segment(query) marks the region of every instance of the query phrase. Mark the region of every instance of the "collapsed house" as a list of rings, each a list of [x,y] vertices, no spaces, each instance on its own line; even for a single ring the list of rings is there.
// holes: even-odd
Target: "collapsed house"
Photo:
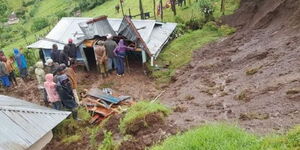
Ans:
[[[70,112],[64,111],[60,111],[44,107],[22,100],[11,97],[0,95],[0,117],[1,121],[0,126],[0,150],[26,150],[24,149],[33,150],[39,150],[43,148],[46,144],[50,142],[53,136],[52,129],[65,119],[66,117],[70,115]]]
[[[39,49],[41,58],[45,61],[50,58],[53,43],[58,45],[58,50],[63,50],[63,47],[66,45],[69,38],[73,38],[73,43],[78,47],[77,56],[78,62],[84,65],[89,70],[96,68],[96,61],[93,47],[97,40],[106,40],[106,36],[110,34],[114,36],[116,41],[121,38],[123,38],[132,43],[138,48],[134,51],[135,55],[134,59],[136,59],[143,64],[149,59],[151,60],[151,65],[155,59],[156,59],[163,48],[170,39],[172,34],[175,30],[177,23],[163,23],[152,20],[132,20],[128,17],[124,17],[123,19],[116,19],[108,18],[104,16],[96,18],[65,17],[64,16],[48,34],[45,38],[42,38],[38,41],[28,46],[29,49]]]

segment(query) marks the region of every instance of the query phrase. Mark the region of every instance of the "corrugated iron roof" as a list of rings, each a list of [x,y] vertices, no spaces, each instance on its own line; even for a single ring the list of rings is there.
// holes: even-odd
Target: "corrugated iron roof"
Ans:
[[[41,106],[22,100],[11,97],[0,95],[0,121],[1,119],[0,128],[0,150],[23,150],[28,148],[35,143],[46,134],[67,117],[71,113],[64,111],[59,111]]]
[[[74,39],[74,43],[78,45],[85,39],[83,31],[80,29],[79,24],[83,24],[87,22],[92,20],[92,18],[68,17],[63,17],[57,24],[50,32],[46,37],[46,39],[40,40],[28,46],[28,48],[33,48],[52,49],[52,44],[57,44],[59,51],[63,49],[64,44],[61,44],[67,42],[68,38],[73,37]],[[175,30],[177,23],[161,23],[154,20],[132,20],[133,24],[142,38],[146,44],[151,54],[156,58],[159,54],[164,45],[168,42],[170,34]],[[122,19],[108,18],[108,21],[114,32],[118,32],[121,25]],[[102,22],[101,25],[94,25],[93,28],[102,26]],[[101,29],[100,36],[105,34]],[[60,42],[57,42],[48,39],[56,40]],[[96,30],[93,32],[98,33],[98,31]],[[95,35],[94,33],[90,35]]]
[[[84,33],[87,39],[91,39],[95,36],[97,35],[100,36],[105,36],[109,34],[114,35],[115,37],[116,33],[113,29],[108,21],[106,16],[102,16],[94,19],[92,19],[86,22],[79,23],[79,25],[81,29]]]

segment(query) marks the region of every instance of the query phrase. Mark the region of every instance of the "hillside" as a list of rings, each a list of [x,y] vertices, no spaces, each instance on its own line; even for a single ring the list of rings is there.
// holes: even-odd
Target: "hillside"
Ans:
[[[241,8],[233,15],[223,18],[225,22],[240,29],[232,36],[208,45],[194,53],[192,62],[183,69],[177,72],[176,77],[173,78],[174,83],[170,85],[165,95],[161,98],[164,104],[185,111],[180,111],[172,114],[170,119],[183,128],[187,128],[204,123],[217,121],[234,122],[239,124],[250,131],[254,131],[258,133],[283,132],[295,125],[300,123],[300,94],[299,57],[300,45],[299,41],[300,37],[300,27],[299,23],[300,17],[300,1],[288,0],[265,0],[261,1],[243,0],[241,3]]]

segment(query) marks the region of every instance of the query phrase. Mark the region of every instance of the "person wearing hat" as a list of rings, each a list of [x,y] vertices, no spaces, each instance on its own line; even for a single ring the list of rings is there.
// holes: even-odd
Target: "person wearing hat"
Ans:
[[[96,45],[95,46],[94,50],[97,62],[98,69],[102,75],[103,79],[104,78],[108,76],[107,72],[107,68],[106,64],[107,60],[106,50],[104,46],[104,42],[102,41],[98,41]]]
[[[112,73],[112,71],[117,69],[117,58],[114,54],[113,50],[117,47],[117,43],[113,40],[113,36],[110,34],[107,35],[107,39],[104,43],[105,49],[106,49],[107,59],[107,69],[109,73]]]
[[[72,111],[72,115],[73,119],[78,120],[78,115],[77,108],[78,106],[75,100],[73,92],[70,81],[68,77],[65,73],[66,66],[65,65],[61,65],[57,68],[56,73],[55,81],[57,85],[57,91],[64,108]]]

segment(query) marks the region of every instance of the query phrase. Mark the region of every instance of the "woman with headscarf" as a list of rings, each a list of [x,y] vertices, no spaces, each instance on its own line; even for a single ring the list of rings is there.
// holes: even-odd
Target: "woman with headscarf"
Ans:
[[[107,71],[108,71],[107,68],[106,64],[107,60],[107,56],[105,46],[104,48],[104,43],[103,41],[98,41],[96,46],[95,44],[94,53],[95,51],[95,53],[98,69],[102,75],[102,78],[104,78],[108,76]]]
[[[44,86],[46,90],[49,102],[52,103],[53,108],[57,110],[61,110],[62,108],[62,104],[60,100],[59,96],[56,89],[56,83],[54,83],[53,78],[54,80],[53,74],[46,74],[45,78],[46,82],[44,82]]]
[[[117,65],[117,75],[120,76],[124,75],[124,71],[125,67],[124,66],[124,62],[126,55],[126,51],[130,50],[134,50],[134,48],[129,47],[124,44],[124,40],[122,38],[119,42],[117,47],[115,48],[114,53],[117,57],[118,58]]]
[[[47,94],[44,86],[45,78],[45,71],[43,70],[44,68],[43,62],[42,61],[38,61],[40,62],[37,62],[35,66],[36,66],[35,73],[38,83],[38,88],[42,97],[43,97],[43,100],[46,106],[48,106],[49,103],[47,98]]]
[[[20,75],[23,80],[28,76],[27,66],[27,62],[25,56],[16,48],[14,48],[14,57],[18,67]]]

